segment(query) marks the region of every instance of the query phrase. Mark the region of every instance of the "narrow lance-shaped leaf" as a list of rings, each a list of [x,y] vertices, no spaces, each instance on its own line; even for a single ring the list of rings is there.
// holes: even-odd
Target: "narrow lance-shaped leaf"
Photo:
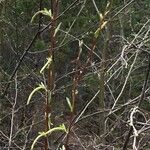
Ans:
[[[103,29],[106,25],[108,21],[104,21],[101,26],[101,29]]]
[[[47,10],[45,7],[44,10],[41,10],[35,13],[31,20],[31,24],[32,23],[36,16],[40,14],[42,14],[46,16],[50,16],[48,17],[53,18],[52,15],[52,14],[51,10]]]
[[[31,150],[33,150],[34,147],[38,140],[42,137],[48,136],[47,135],[52,133],[53,132],[58,131],[62,131],[67,132],[66,128],[64,124],[63,124],[58,127],[53,128],[49,130],[46,132],[41,132],[39,133],[40,135],[39,134],[33,142],[32,147],[31,145]]]
[[[109,8],[111,3],[109,2],[111,1],[108,1],[106,6],[106,10]]]
[[[105,12],[104,15],[106,16],[110,11],[109,10]]]
[[[54,124],[51,122],[51,114],[49,114],[48,119],[48,126],[50,130],[52,128],[50,127]]]
[[[98,37],[100,33],[100,28],[99,28],[95,31],[94,36],[95,38],[99,38]]]
[[[63,145],[61,149],[60,147],[60,150],[66,150],[65,146]]]
[[[52,61],[52,57],[48,58],[47,57],[47,61],[40,71],[41,75],[42,74],[46,67],[47,68],[48,68]]]
[[[59,23],[59,24],[55,30],[54,35],[55,37],[57,33],[60,28],[60,27],[62,23]]]
[[[69,98],[67,97],[66,96],[67,103],[69,107],[71,112],[73,112],[73,108]]]
[[[43,83],[41,83],[38,87],[33,90],[29,96],[27,102],[27,106],[29,104],[32,97],[34,93],[42,89],[45,89],[46,91],[46,89]]]
[[[80,51],[79,52],[79,56],[80,56],[82,52],[83,40],[80,40],[79,43],[79,47]]]
[[[99,15],[101,22],[104,18],[102,13],[101,12]]]

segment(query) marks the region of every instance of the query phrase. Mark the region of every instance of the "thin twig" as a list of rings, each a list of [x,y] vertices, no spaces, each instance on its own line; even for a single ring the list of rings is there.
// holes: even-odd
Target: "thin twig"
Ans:
[[[144,99],[146,89],[147,85],[150,72],[150,54],[149,56],[148,69],[146,73],[145,82],[144,80],[143,88],[141,93],[141,97],[139,101],[138,106],[139,108],[141,106],[142,102]],[[129,142],[130,136],[131,136],[133,131],[133,127],[131,126],[130,128],[127,136],[124,143],[123,150],[127,150],[127,147]]]

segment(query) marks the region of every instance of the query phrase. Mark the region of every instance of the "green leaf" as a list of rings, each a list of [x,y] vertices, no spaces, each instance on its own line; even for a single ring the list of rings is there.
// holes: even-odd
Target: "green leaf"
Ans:
[[[102,13],[99,14],[100,20],[103,20],[104,17]]]
[[[42,82],[40,85],[39,83],[39,86],[33,90],[29,96],[27,102],[27,106],[29,104],[32,97],[34,93],[42,89],[45,89],[46,91],[46,88]]]
[[[106,25],[108,21],[104,21],[101,26],[101,29],[103,29]]]
[[[108,1],[106,6],[106,10],[109,8],[111,3],[109,2],[111,1]]]
[[[50,65],[52,61],[52,57],[48,58],[47,57],[47,61],[40,71],[41,75],[42,74],[46,67],[47,69]]]
[[[66,96],[67,103],[69,107],[71,112],[73,112],[73,108],[69,98],[67,97]]]
[[[31,150],[33,150],[34,147],[38,140],[42,137],[48,136],[47,135],[52,133],[53,132],[58,131],[62,131],[67,132],[66,128],[64,124],[60,125],[59,127],[55,127],[51,129],[46,132],[39,132],[39,134],[33,142],[31,146]]]
[[[83,40],[79,40],[79,56],[78,54],[79,58],[82,52]]]
[[[51,18],[53,18],[52,15],[52,14],[51,10],[47,10],[45,7],[44,10],[41,10],[35,13],[31,20],[31,24],[32,23],[36,16],[40,14],[42,14]]]
[[[99,38],[98,37],[100,33],[100,28],[99,28],[95,31],[94,36],[95,38]]]
[[[54,35],[54,37],[57,33],[62,23],[59,23],[59,24],[55,30]]]

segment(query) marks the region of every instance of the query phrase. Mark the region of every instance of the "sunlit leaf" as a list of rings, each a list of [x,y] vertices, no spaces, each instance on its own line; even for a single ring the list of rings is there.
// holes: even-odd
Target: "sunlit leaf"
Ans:
[[[52,14],[51,10],[47,10],[45,7],[44,10],[41,10],[35,13],[32,18],[31,20],[31,24],[32,23],[36,16],[40,14],[42,14],[51,18],[52,18]]]
[[[95,31],[94,36],[95,38],[99,38],[98,37],[100,33],[100,28],[99,28]]]
[[[52,60],[51,56],[50,58],[47,58],[47,61],[40,71],[40,73],[44,73],[42,72],[46,69],[44,68],[48,68],[52,61]]]
[[[101,26],[101,29],[103,29],[106,25],[108,21],[104,21]]]
[[[34,93],[42,89],[45,89],[46,91],[46,89],[43,83],[41,83],[38,87],[33,90],[29,96],[27,102],[27,106],[29,104],[32,97]]]
[[[59,23],[59,24],[55,30],[54,35],[54,37],[57,33],[62,23]]]
[[[102,19],[104,18],[102,13],[100,13],[99,16],[100,16],[100,20],[104,20]]]
[[[83,40],[79,40],[79,58],[82,52]]]
[[[46,132],[39,132],[39,134],[33,142],[31,146],[31,150],[33,150],[34,147],[38,140],[43,137],[47,136],[47,135],[52,133],[53,132],[58,131],[62,131],[67,132],[66,128],[64,124],[60,125],[59,127],[55,127],[51,129]]]
[[[60,147],[60,150],[66,150],[65,146],[63,145],[61,149]]]
[[[108,9],[111,3],[109,2],[111,1],[108,1],[106,7],[106,9]]]
[[[66,96],[67,103],[69,107],[71,112],[73,112],[73,108],[69,98],[67,97]]]
[[[105,17],[110,11],[109,10],[105,12]]]

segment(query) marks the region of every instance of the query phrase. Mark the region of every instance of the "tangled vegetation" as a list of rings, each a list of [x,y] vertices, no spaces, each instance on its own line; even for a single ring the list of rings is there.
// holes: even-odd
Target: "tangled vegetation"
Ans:
[[[138,1],[134,0],[48,0],[0,0],[0,40],[1,60],[0,75],[1,96],[0,107],[0,149],[17,150],[56,150],[125,150],[129,149],[138,150],[147,150],[150,146],[150,48],[150,11],[149,13],[150,5],[149,0]]]

